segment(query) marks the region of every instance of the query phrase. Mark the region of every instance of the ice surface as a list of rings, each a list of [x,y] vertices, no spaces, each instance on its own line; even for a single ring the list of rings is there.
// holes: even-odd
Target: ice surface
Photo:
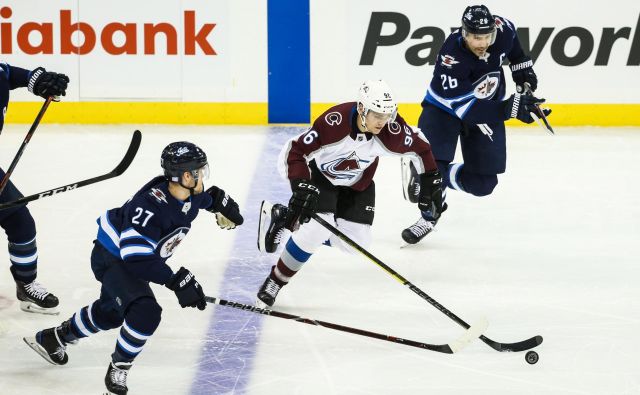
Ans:
[[[138,358],[129,376],[130,394],[506,394],[640,394],[640,374],[638,367],[640,321],[639,190],[640,129],[558,128],[556,137],[533,128],[509,130],[507,172],[492,195],[481,199],[449,190],[448,209],[435,232],[417,246],[401,249],[400,231],[418,218],[417,208],[402,199],[399,160],[384,158],[376,176],[377,202],[372,253],[467,322],[486,315],[490,324],[486,336],[498,341],[514,342],[539,334],[544,337],[538,365],[527,365],[523,353],[498,353],[478,340],[456,355],[447,355],[221,307],[201,311],[180,308],[173,293],[161,287],[153,287],[164,310],[161,325]],[[256,127],[177,127],[144,125],[142,148],[130,169],[121,177],[29,204],[38,226],[39,281],[61,298],[60,317],[24,313],[18,309],[6,249],[0,249],[6,270],[0,278],[0,394],[99,394],[117,332],[101,333],[68,348],[70,363],[63,367],[51,366],[22,343],[22,337],[59,323],[96,298],[100,289],[89,268],[89,257],[96,230],[95,218],[105,209],[121,205],[148,179],[159,174],[159,153],[169,141],[190,140],[203,147],[211,160],[212,182],[229,192],[240,204],[246,223],[235,231],[219,231],[211,214],[203,212],[170,262],[175,269],[183,265],[192,270],[208,295],[252,304],[257,289],[278,255],[259,254],[255,244],[260,200],[287,201],[288,185],[277,175],[275,159],[284,141],[302,128]],[[274,308],[294,314],[430,343],[445,343],[460,335],[462,329],[364,257],[344,254],[324,246],[281,293]],[[135,126],[75,126],[41,125],[11,178],[26,195],[107,172],[113,168],[124,153]],[[8,125],[0,138],[1,166],[7,168],[29,126]]]

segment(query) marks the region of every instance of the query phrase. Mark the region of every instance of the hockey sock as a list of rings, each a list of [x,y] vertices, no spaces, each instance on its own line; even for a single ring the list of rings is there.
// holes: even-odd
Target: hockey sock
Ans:
[[[162,309],[155,300],[149,297],[145,297],[134,301],[130,306],[120,331],[112,357],[113,363],[122,362],[132,362],[142,350],[147,341],[156,330],[160,322],[160,318]]]
[[[15,280],[28,284],[34,281],[37,275],[37,262],[38,256],[35,236],[31,240],[24,242],[9,242],[8,245],[9,257],[12,265],[11,267],[11,271]]]
[[[102,330],[95,322],[93,315],[94,311],[93,307],[94,303],[90,305],[82,308],[69,319],[69,330],[63,332],[62,337],[63,342],[70,343],[78,339],[90,336]]]
[[[6,216],[0,216],[0,226],[5,230],[9,242],[8,247],[9,257],[12,265],[10,269],[15,281],[20,281],[27,284],[31,283],[36,279],[37,271],[37,260],[38,256],[36,242],[36,231],[35,222],[29,211],[26,207],[22,207]]]

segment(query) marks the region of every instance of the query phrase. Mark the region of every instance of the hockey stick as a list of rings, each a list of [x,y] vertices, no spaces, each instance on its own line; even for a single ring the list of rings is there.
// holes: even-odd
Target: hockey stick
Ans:
[[[406,286],[412,291],[428,302],[438,310],[466,329],[471,326],[467,323],[409,281],[370,253],[347,236],[330,224],[316,214],[313,214],[312,218],[343,241],[358,251],[384,270],[402,284]],[[503,343],[494,341],[483,335],[479,335],[480,339],[495,350],[502,352],[509,352],[524,351],[535,347],[541,344],[543,340],[542,336],[537,336],[515,343]]]
[[[54,98],[51,96],[46,99],[34,121],[14,158],[4,176],[0,182],[0,196],[5,188],[12,174],[26,147],[40,122],[44,115],[49,105]]]
[[[535,111],[530,113],[532,117],[541,128],[547,131],[554,136],[555,132],[549,123],[544,112],[539,105],[535,105]],[[533,95],[530,84],[526,82],[524,84],[524,93],[528,95]]]
[[[485,331],[488,325],[485,319],[476,323],[465,331],[463,335],[450,343],[439,345],[430,344],[388,335],[381,334],[365,330],[332,323],[298,316],[269,309],[264,309],[254,306],[212,297],[205,296],[206,302],[223,306],[233,308],[258,314],[293,320],[298,322],[316,326],[320,326],[335,330],[373,338],[442,353],[451,354],[456,353],[463,349],[466,345]]]
[[[132,162],[136,155],[141,142],[141,132],[137,129],[133,134],[130,144],[124,156],[120,162],[111,172],[95,177],[48,190],[18,199],[14,201],[0,204],[0,210],[11,208],[20,205],[36,200],[72,190],[119,176],[125,172]]]

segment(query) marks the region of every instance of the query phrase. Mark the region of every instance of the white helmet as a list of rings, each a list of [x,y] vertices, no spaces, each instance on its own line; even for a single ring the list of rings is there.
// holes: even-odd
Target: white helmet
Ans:
[[[358,104],[363,106],[363,112],[362,117],[365,118],[369,110],[379,113],[386,114],[391,114],[391,118],[389,122],[393,122],[395,119],[397,111],[397,104],[395,100],[394,95],[387,83],[382,80],[367,80],[360,86],[358,97]]]

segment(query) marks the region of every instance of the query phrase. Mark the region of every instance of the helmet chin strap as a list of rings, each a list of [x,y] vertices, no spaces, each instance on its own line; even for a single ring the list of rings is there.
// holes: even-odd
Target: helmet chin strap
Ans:
[[[182,181],[182,177],[180,180],[179,185],[184,188],[189,190],[190,194],[190,197],[196,195],[194,192],[198,182],[199,178],[196,172],[195,176],[193,173],[191,173],[193,178],[195,182],[193,187],[189,187],[183,184]]]
[[[361,121],[361,125],[364,129],[365,132],[369,132],[369,131],[366,125],[366,116],[368,112],[368,109],[365,108],[364,105],[360,104],[362,107],[362,113],[360,114],[359,115]]]

